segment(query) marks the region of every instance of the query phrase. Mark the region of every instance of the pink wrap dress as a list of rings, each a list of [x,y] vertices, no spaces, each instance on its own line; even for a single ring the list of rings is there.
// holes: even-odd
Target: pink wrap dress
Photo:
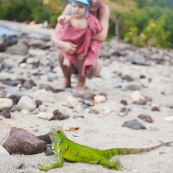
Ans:
[[[85,58],[82,70],[82,76],[87,76],[88,73],[90,68],[94,65],[99,57],[101,45],[101,42],[92,39],[92,36],[102,31],[102,27],[96,17],[90,14],[89,14],[87,18],[88,26],[86,29],[79,29],[74,27],[69,24],[64,25],[61,31],[58,35],[58,38],[61,40],[70,42],[77,45],[76,52],[75,50],[74,54],[70,54],[63,52],[63,54],[64,58],[68,59],[72,65],[76,60],[77,56],[81,55],[80,56]]]

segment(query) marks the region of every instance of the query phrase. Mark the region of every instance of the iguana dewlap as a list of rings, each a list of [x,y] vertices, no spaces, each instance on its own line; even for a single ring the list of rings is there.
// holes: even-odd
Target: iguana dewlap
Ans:
[[[55,168],[62,167],[63,165],[64,160],[66,160],[72,162],[78,162],[99,164],[111,169],[117,170],[121,170],[120,166],[117,162],[109,160],[109,158],[110,158],[117,155],[134,154],[140,153],[143,152],[148,152],[152,150],[169,144],[173,142],[169,142],[158,145],[153,147],[145,148],[115,148],[104,150],[100,150],[86,146],[76,143],[68,139],[62,130],[56,129],[58,130],[54,129],[50,131],[49,135],[52,141],[52,149],[56,151],[55,152],[57,156],[57,160],[55,163],[45,164],[39,164],[38,168],[42,171],[48,171]]]

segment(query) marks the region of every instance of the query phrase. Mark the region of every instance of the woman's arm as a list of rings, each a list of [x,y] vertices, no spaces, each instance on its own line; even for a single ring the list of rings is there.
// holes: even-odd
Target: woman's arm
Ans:
[[[59,48],[63,51],[67,53],[72,54],[76,51],[76,45],[71,43],[72,42],[68,42],[64,41],[58,39],[57,33],[59,33],[62,27],[63,26],[59,23],[58,23],[55,28],[55,31],[51,37],[51,40],[54,45]],[[68,4],[62,13],[62,15],[68,15],[70,9],[70,5]]]
[[[108,6],[107,5],[103,5],[100,10],[99,13],[99,17],[98,19],[100,23],[103,28],[103,30],[97,34],[96,34],[91,38],[94,39],[95,39],[102,42],[106,40],[108,32],[109,27],[109,23],[110,11]]]

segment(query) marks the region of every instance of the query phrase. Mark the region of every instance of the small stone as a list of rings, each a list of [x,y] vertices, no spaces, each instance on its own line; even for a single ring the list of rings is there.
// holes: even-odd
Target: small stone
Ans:
[[[11,115],[9,107],[8,109],[3,109],[0,113],[0,115],[4,116],[6,118],[11,118]]]
[[[79,130],[79,127],[71,127],[67,125],[63,125],[62,128],[62,130],[67,131],[74,131]]]
[[[128,108],[124,107],[122,109],[121,107],[119,114],[118,112],[118,116],[123,117],[127,115],[128,115]]]
[[[35,100],[36,106],[37,109],[41,104],[42,106],[42,101],[40,100]]]
[[[133,104],[140,105],[147,105],[145,104],[150,105],[151,105],[152,99],[153,98],[148,97],[144,97],[143,99],[138,101],[134,101]]]
[[[142,88],[142,84],[138,82],[134,81],[133,82],[129,82],[124,84],[122,84],[121,88],[122,86],[122,90],[126,91],[127,90],[136,91],[137,90],[141,90]]]
[[[45,155],[48,156],[54,155],[54,153],[50,147],[47,147],[46,151],[44,151]]]
[[[134,91],[131,96],[132,101],[139,101],[143,99],[143,97],[139,91]]]
[[[153,118],[152,120],[151,116],[145,114],[142,114],[138,115],[138,117],[139,118],[149,123],[153,123]]]
[[[53,115],[54,115],[52,119],[50,120],[64,120],[69,118],[69,116],[67,115],[62,114],[58,109],[57,109],[53,111]]]
[[[17,104],[21,97],[20,95],[10,95],[9,98],[10,99],[13,101],[13,105],[17,105]]]
[[[160,112],[160,109],[159,108],[155,106],[156,107],[152,107],[151,111],[155,111]]]
[[[31,97],[27,96],[22,96],[17,105],[18,110],[23,110],[21,109],[28,110],[30,112],[34,111],[36,109],[36,105],[35,100],[34,101]]]
[[[73,108],[77,106],[78,104],[78,103],[77,99],[72,96],[69,96],[66,101],[65,104],[67,106],[70,108]]]
[[[29,114],[29,111],[28,110],[22,109],[21,112],[22,114],[27,115]]]
[[[98,110],[94,109],[89,109],[88,112],[92,114],[99,114],[100,112]],[[87,111],[87,110],[86,109],[86,111]]]
[[[2,110],[6,108],[11,108],[13,105],[13,101],[11,99],[5,98],[0,98],[0,110]]]
[[[133,120],[123,122],[125,123],[121,126],[124,127],[125,127],[136,130],[145,129],[146,129],[146,128],[142,123],[135,119]]]
[[[108,107],[104,107],[102,111],[100,112],[103,114],[107,114],[111,113],[111,109]]]
[[[121,100],[121,102],[120,103],[124,105],[128,105],[128,102],[125,100]]]
[[[38,136],[36,137],[39,139],[43,141],[47,144],[51,144],[52,142],[50,138],[49,133],[46,133],[46,134]]]
[[[96,104],[101,103],[106,101],[106,97],[101,95],[98,95],[94,96],[94,103]]]
[[[38,115],[38,117],[46,120],[51,120],[53,118],[54,114],[49,112],[40,112]]]

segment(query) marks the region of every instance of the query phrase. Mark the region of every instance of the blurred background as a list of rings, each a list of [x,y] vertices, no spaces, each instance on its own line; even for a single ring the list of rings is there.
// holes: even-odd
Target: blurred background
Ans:
[[[173,44],[173,6],[173,0],[104,0],[109,5],[111,13],[110,20],[110,26],[109,31],[108,40],[115,36],[117,40],[122,40],[128,43],[135,45],[139,47],[149,47],[154,46],[160,48],[164,48],[168,49],[172,48]],[[68,2],[68,0],[0,0],[0,20],[7,20],[25,23],[32,25],[44,23],[46,27],[55,27],[57,20],[57,18],[61,13],[64,8]]]

